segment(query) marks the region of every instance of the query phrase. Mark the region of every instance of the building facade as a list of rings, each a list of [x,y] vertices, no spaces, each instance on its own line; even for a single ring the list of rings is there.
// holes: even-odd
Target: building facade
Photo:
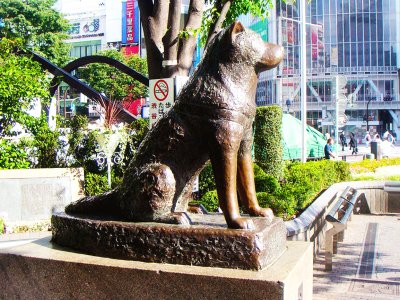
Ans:
[[[139,11],[137,1],[133,0],[66,0],[58,0],[55,6],[71,24],[70,37],[66,42],[72,45],[71,56],[77,58],[95,54],[101,50],[113,48],[119,50],[123,50],[128,54],[139,54],[140,37]]]
[[[324,132],[332,132],[335,122],[335,115],[337,99],[335,89],[337,79],[343,83],[343,92],[347,98],[343,130],[355,132],[361,140],[368,126],[370,131],[380,133],[390,128],[399,138],[400,118],[399,72],[400,66],[400,2],[396,0],[307,0],[306,16],[307,70],[307,123]],[[280,44],[285,47],[285,57],[283,62],[276,70],[265,72],[260,75],[256,101],[258,105],[278,104],[286,111],[300,117],[300,25],[300,1],[276,1],[268,19],[268,37],[270,41]]]

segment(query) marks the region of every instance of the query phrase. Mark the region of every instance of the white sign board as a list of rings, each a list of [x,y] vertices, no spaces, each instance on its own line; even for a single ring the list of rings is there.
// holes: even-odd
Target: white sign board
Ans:
[[[155,124],[160,117],[170,110],[174,102],[174,78],[166,78],[164,79],[158,79],[150,80],[149,85],[149,94],[150,98],[149,105],[149,122],[150,128]]]

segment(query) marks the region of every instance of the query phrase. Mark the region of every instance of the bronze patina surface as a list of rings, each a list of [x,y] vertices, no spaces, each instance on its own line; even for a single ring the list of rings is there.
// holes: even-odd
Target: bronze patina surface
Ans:
[[[53,214],[52,221],[53,226],[52,241],[62,246],[66,246],[92,255],[149,262],[190,265],[240,269],[259,270],[271,264],[280,257],[286,248],[286,227],[281,219],[275,217],[271,224],[264,218],[254,218],[254,230],[239,230],[227,229],[222,214],[190,215],[193,224],[189,226],[157,223],[123,222],[111,220],[89,219],[91,218],[67,215],[63,213]]]
[[[154,222],[178,224],[190,224],[191,220],[186,213],[187,206],[193,183],[205,164],[210,158],[215,176],[219,202],[228,227],[234,229],[251,229],[255,226],[250,218],[240,217],[240,206],[251,216],[266,217],[266,221],[271,222],[273,218],[272,210],[259,206],[256,196],[251,154],[252,138],[252,125],[256,110],[255,97],[258,72],[276,67],[283,58],[283,47],[264,42],[259,35],[237,23],[218,33],[207,49],[200,64],[180,93],[174,106],[164,117],[160,119],[142,143],[126,172],[122,184],[116,189],[100,196],[84,198],[66,207],[66,212],[72,214],[99,215],[113,215],[122,220],[140,222]]]

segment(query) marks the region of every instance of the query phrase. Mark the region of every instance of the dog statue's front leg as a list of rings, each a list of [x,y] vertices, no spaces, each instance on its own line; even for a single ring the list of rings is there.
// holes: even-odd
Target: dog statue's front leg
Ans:
[[[240,200],[246,211],[252,216],[259,216],[266,217],[272,221],[274,215],[270,208],[260,208],[256,195],[253,165],[251,153],[251,146],[252,144],[251,133],[247,140],[246,135],[240,146],[238,154],[237,167],[238,167],[237,174],[237,186]]]
[[[213,142],[210,145],[210,157],[215,177],[220,208],[221,208],[224,214],[228,227],[234,229],[253,229],[254,225],[251,219],[241,217],[240,214],[237,196],[236,182],[237,168],[237,155],[242,135],[242,126],[236,123],[228,121],[223,121],[218,124]]]

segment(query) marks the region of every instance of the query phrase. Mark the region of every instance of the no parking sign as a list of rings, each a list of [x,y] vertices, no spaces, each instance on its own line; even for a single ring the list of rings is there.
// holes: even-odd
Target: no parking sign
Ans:
[[[150,102],[149,105],[149,122],[151,128],[160,117],[166,113],[172,106],[174,101],[174,78],[165,78],[161,79],[150,80],[149,85]]]

